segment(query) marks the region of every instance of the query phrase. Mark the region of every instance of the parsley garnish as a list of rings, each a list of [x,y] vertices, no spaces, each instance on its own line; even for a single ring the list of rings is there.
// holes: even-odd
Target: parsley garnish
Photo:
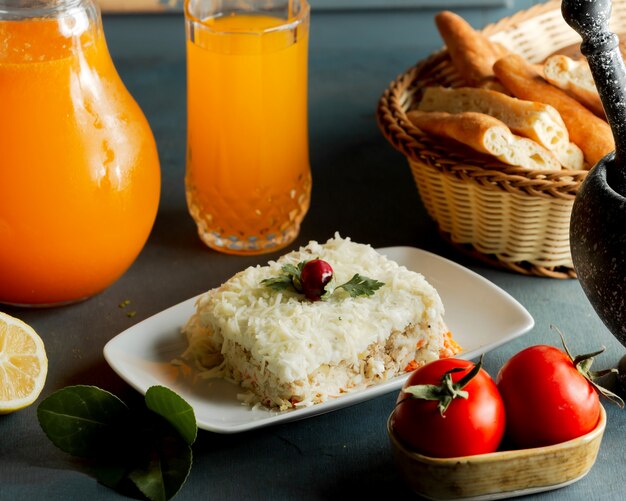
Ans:
[[[370,296],[374,294],[376,290],[377,290],[384,285],[384,283],[361,275],[357,273],[347,282],[336,287],[335,290],[342,288],[348,292],[351,297]]]
[[[260,284],[271,288],[274,290],[278,291],[290,289],[294,290],[299,293],[303,291],[300,278],[302,270],[307,261],[302,261],[296,266],[289,264],[283,265],[281,269],[281,274],[277,277],[265,279]]]
[[[334,286],[334,278],[326,285],[324,294],[319,298],[326,301],[337,289],[344,289],[351,297],[372,296],[384,283],[361,275],[357,273],[347,282],[338,286]],[[298,265],[288,264],[282,266],[281,272],[278,276],[262,280],[261,285],[265,286],[277,291],[290,290],[294,291],[298,293],[303,293],[303,289],[301,279],[301,272],[305,265],[309,261],[301,261]]]

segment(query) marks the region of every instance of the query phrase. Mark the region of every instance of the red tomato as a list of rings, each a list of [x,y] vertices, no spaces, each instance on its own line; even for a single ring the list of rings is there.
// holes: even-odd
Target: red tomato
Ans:
[[[504,434],[505,426],[505,409],[495,383],[483,369],[462,389],[468,393],[467,398],[453,398],[442,417],[437,401],[414,398],[403,390],[410,386],[427,384],[440,385],[444,374],[452,369],[459,368],[465,369],[451,374],[452,381],[456,383],[474,367],[473,362],[449,358],[429,363],[416,370],[410,375],[398,397],[393,416],[393,428],[403,443],[421,454],[433,457],[454,457],[487,453],[496,451]]]
[[[513,356],[500,370],[497,376],[497,384],[505,404],[507,415],[507,435],[516,446],[526,448],[549,445],[573,439],[589,432],[596,426],[600,415],[600,404],[598,395],[589,381],[579,373],[568,354],[552,346],[538,345],[527,348]]]

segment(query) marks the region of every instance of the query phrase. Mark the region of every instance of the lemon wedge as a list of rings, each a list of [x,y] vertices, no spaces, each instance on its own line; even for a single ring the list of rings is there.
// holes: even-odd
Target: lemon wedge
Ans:
[[[26,407],[35,401],[44,387],[47,373],[48,364],[43,341],[30,326],[18,319],[0,312],[0,414],[6,414]]]

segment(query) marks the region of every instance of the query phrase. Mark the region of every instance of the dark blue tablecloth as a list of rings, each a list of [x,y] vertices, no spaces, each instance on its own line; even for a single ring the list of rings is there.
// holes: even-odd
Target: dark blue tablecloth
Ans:
[[[380,94],[395,76],[441,45],[432,25],[432,12],[426,11],[419,16],[382,12],[354,14],[340,12],[313,14],[310,62],[310,141],[314,186],[311,209],[295,247],[312,239],[325,240],[336,231],[355,240],[381,246],[408,245],[427,249],[463,264],[502,287],[523,304],[535,318],[536,328],[522,337],[489,353],[484,365],[492,375],[514,353],[533,343],[559,344],[548,325],[555,324],[569,337],[571,348],[581,354],[606,344],[608,350],[596,363],[598,367],[615,365],[625,351],[596,317],[576,280],[556,280],[523,276],[486,267],[462,256],[440,239],[435,223],[427,217],[404,158],[387,144],[375,125],[375,109]],[[140,397],[107,366],[101,351],[106,342],[120,332],[157,312],[217,285],[248,265],[264,262],[272,256],[248,257],[222,256],[203,247],[186,208],[183,186],[186,130],[184,27],[180,15],[111,17],[105,18],[105,29],[117,69],[149,119],[157,139],[163,174],[162,198],[159,213],[149,242],[132,268],[114,286],[88,301],[64,308],[32,311],[1,308],[33,325],[45,341],[50,367],[43,397],[69,384],[95,384],[130,400]],[[219,435],[201,430],[194,448],[194,465],[189,479],[176,499],[280,499],[405,498],[411,495],[393,465],[385,425],[397,394],[391,393],[361,404],[315,418],[234,435]],[[82,464],[57,449],[42,435],[34,406],[0,418],[0,500],[59,500],[112,499],[120,496],[97,483]],[[587,477],[568,487],[541,495],[543,499],[623,500],[620,482],[626,470],[626,455],[622,434],[626,425],[626,413],[608,404],[608,426],[597,462]],[[130,318],[117,305],[129,297],[137,316]],[[474,21],[481,25],[487,20],[475,15]]]

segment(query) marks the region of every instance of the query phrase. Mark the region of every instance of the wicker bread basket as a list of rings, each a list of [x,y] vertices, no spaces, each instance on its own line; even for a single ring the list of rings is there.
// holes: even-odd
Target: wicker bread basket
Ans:
[[[392,82],[379,101],[377,116],[379,126],[389,142],[406,156],[423,203],[430,216],[436,221],[443,236],[458,247],[487,262],[525,274],[557,278],[575,277],[569,245],[569,220],[574,199],[587,171],[533,171],[503,164],[496,159],[481,155],[455,144],[423,134],[408,121],[406,113],[419,102],[422,88],[433,85],[460,86],[463,82],[452,66],[447,51],[443,49],[417,64]],[[483,33],[532,62],[540,62],[554,52],[571,52],[581,38],[562,20],[559,1],[553,0],[516,14],[484,28]],[[613,0],[612,31],[619,33],[626,31],[626,0]]]

